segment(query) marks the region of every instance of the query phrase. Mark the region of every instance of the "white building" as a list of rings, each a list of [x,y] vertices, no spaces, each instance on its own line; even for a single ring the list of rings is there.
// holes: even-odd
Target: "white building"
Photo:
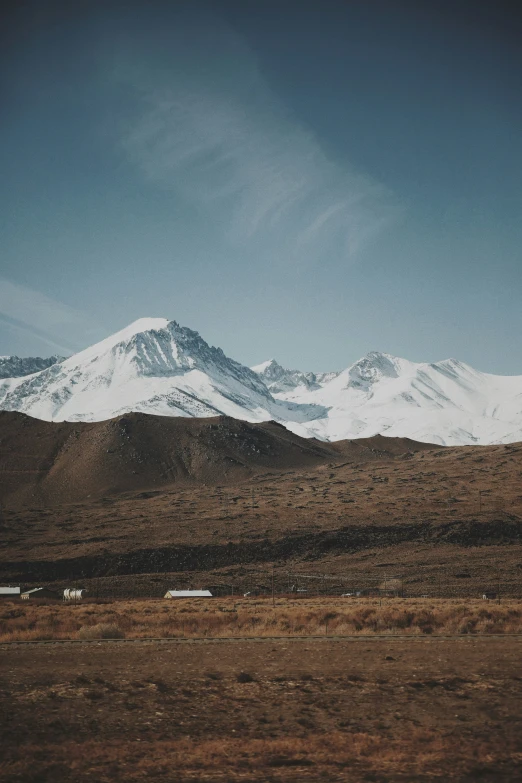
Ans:
[[[8,586],[6,587],[0,587],[0,598],[20,598],[20,586],[14,587]]]
[[[168,590],[164,597],[168,599],[177,598],[204,597],[212,597],[212,593],[208,590]]]

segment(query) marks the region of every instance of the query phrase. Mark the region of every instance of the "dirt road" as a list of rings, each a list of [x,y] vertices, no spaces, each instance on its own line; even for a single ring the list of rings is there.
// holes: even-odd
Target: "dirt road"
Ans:
[[[152,638],[92,639],[56,639],[4,642],[0,642],[0,650],[8,650],[13,647],[26,646],[30,647],[70,645],[80,646],[85,645],[111,645],[150,644],[157,645],[166,644],[170,645],[217,644],[282,643],[299,642],[303,643],[314,642],[355,642],[364,643],[370,640],[385,643],[403,642],[408,641],[419,643],[462,641],[463,635],[434,635],[404,634],[400,635],[385,634],[329,635],[325,633],[324,635],[304,636],[268,636],[248,637],[244,636],[232,637]],[[492,640],[505,639],[522,641],[522,634],[475,634],[473,638],[479,638],[485,643]]]

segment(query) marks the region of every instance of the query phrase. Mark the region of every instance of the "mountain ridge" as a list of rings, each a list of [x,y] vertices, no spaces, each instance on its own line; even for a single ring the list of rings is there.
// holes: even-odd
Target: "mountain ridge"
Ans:
[[[497,376],[481,372],[454,358],[423,364],[373,350],[343,370],[329,373],[317,373],[286,369],[273,359],[250,368],[225,355],[222,349],[209,345],[197,332],[165,318],[144,318],[136,321],[102,341],[59,362],[41,359],[49,365],[29,375],[0,379],[0,409],[21,412],[44,420],[71,421],[103,421],[132,411],[168,416],[205,417],[223,415],[251,422],[277,421],[299,436],[329,441],[371,437],[378,434],[390,437],[409,437],[416,441],[452,445],[508,443],[522,440],[522,376]]]

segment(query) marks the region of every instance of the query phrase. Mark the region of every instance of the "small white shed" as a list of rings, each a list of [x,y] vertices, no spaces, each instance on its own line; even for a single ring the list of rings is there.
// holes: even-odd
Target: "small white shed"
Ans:
[[[14,587],[8,586],[0,587],[0,598],[19,598],[21,590],[19,586]]]
[[[204,597],[212,597],[212,593],[208,590],[168,590],[164,597],[168,599],[179,598]]]

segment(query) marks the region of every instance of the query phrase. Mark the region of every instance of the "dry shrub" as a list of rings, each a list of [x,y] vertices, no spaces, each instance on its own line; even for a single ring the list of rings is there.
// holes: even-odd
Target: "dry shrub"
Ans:
[[[237,679],[236,677],[238,683],[250,683],[255,681],[254,677],[250,674],[246,672],[241,671],[237,676]]]
[[[94,773],[96,779],[110,780],[119,779],[118,767],[122,767],[122,780],[172,780],[171,771],[176,770],[176,780],[254,780],[247,770],[255,770],[256,780],[286,780],[299,781],[312,779],[301,770],[290,776],[290,770],[277,777],[272,776],[273,767],[314,767],[317,771],[313,779],[344,780],[474,780],[483,779],[480,768],[497,772],[511,754],[518,756],[516,742],[507,738],[500,748],[493,740],[464,735],[460,736],[418,729],[394,740],[374,733],[310,733],[305,737],[255,739],[244,737],[240,739],[219,738],[215,739],[143,740],[138,743],[127,738],[120,739],[94,738],[83,742],[63,741],[44,749],[52,755],[54,779],[90,779]],[[42,764],[42,749],[35,745],[19,744],[4,755],[4,780],[29,780],[28,770]],[[502,775],[487,776],[488,780],[508,780]],[[339,775],[339,771],[352,769],[354,776]]]
[[[484,604],[483,600],[419,599],[390,599],[381,601],[371,598],[348,602],[343,598],[281,599],[274,608],[270,599],[253,602],[240,599],[228,599],[222,612],[225,599],[214,601],[164,604],[158,601],[115,601],[111,606],[91,604],[75,606],[16,605],[1,607],[0,622],[0,641],[36,641],[46,639],[90,639],[91,627],[107,625],[116,629],[117,635],[109,638],[177,638],[206,638],[289,636],[325,636],[327,622],[329,635],[376,634],[465,634],[520,633],[522,629],[522,606],[520,601],[506,600],[502,605]]]
[[[78,632],[78,638],[84,640],[109,639],[121,639],[125,638],[125,634],[117,625],[109,623],[99,623],[92,626],[83,626]]]

